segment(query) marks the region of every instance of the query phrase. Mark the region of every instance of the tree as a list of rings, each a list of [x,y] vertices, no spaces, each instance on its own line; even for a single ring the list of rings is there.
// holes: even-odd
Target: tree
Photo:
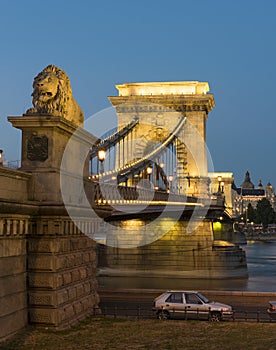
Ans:
[[[274,222],[275,214],[273,209],[269,201],[265,198],[264,198],[257,203],[256,212],[256,217],[255,222],[258,223],[263,224],[263,226],[266,226]]]
[[[249,203],[247,209],[247,217],[248,221],[253,222],[255,222],[256,218],[256,211],[253,207],[251,203]]]

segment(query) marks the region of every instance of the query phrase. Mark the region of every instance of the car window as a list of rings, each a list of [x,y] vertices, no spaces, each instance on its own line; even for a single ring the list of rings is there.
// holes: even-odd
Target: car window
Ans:
[[[192,293],[185,293],[186,303],[189,304],[202,304],[202,302],[198,296],[196,294]]]
[[[197,294],[201,300],[205,303],[209,303],[209,300],[201,294],[199,293]]]
[[[169,297],[166,300],[166,302],[175,303],[183,303],[183,298],[182,293],[171,293]]]

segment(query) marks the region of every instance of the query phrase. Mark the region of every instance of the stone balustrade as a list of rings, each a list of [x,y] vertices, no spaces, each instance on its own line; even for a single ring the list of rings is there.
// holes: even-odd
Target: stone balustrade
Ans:
[[[0,236],[20,236],[28,234],[29,230],[29,218],[15,217],[11,216],[13,217],[0,217]]]

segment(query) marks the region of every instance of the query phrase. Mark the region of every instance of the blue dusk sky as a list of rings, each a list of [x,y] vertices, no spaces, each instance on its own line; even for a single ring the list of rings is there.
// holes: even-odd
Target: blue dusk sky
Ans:
[[[265,184],[269,181],[276,186],[275,138],[276,122],[275,104],[276,86],[276,1],[235,0],[229,1],[216,0],[200,1],[172,0],[168,1],[141,0],[137,1],[115,0],[90,1],[50,0],[45,1],[29,0],[0,0],[1,76],[0,85],[0,147],[9,161],[20,159],[20,132],[12,127],[5,117],[12,115],[22,115],[31,105],[32,82],[34,77],[49,64],[54,64],[65,70],[70,78],[74,95],[84,112],[86,118],[110,106],[107,96],[117,94],[116,84],[127,82],[173,81],[208,81],[216,103],[207,123],[207,142],[216,171],[230,171],[234,173],[236,185],[241,185],[246,170],[250,170],[252,181],[257,185],[260,178]],[[114,120],[98,120],[95,124],[95,135],[101,135],[101,127],[113,126]]]

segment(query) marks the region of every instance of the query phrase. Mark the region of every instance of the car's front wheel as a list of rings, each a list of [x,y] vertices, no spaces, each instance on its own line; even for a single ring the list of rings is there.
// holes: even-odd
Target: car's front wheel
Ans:
[[[159,320],[168,320],[170,317],[170,315],[168,311],[164,310],[160,310],[159,312],[158,310],[157,317]]]
[[[222,320],[222,316],[220,312],[211,312],[209,316],[209,321],[216,322],[218,322]]]

